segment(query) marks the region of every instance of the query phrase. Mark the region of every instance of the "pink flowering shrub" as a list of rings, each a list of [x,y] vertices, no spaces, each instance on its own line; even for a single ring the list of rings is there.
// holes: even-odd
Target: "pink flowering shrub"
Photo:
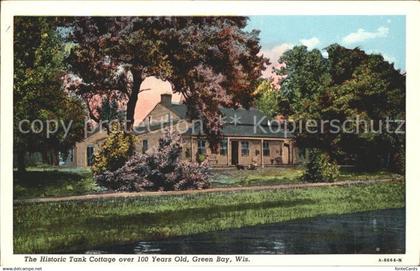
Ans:
[[[124,166],[112,172],[107,171],[94,175],[98,184],[112,190],[121,191],[166,191],[175,190],[204,189],[209,187],[209,170],[206,162],[199,164],[194,162],[184,161],[180,159],[182,153],[181,138],[178,134],[167,131],[162,138],[159,139],[159,143],[157,148],[144,154],[135,154],[131,156]]]

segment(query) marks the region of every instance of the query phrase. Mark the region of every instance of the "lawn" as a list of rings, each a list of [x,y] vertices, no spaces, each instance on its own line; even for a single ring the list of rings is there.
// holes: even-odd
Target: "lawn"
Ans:
[[[119,243],[133,242],[139,240],[148,240],[213,231],[320,216],[392,208],[404,208],[404,181],[397,181],[388,183],[283,190],[251,191],[196,194],[112,199],[40,203],[14,203],[14,253],[64,253],[82,251]]]
[[[100,192],[100,191],[104,190],[98,187],[92,177],[92,173],[89,169],[77,168],[56,168],[52,167],[46,168],[37,168],[28,168],[25,173],[20,173],[14,172],[14,199],[20,199],[42,197],[65,196],[77,195]]]
[[[103,188],[99,187],[92,178],[92,174],[89,169],[77,168],[28,168],[25,174],[20,174],[14,173],[14,199],[21,199],[43,197],[52,197],[90,194],[106,192]],[[225,187],[260,186],[264,185],[293,184],[302,182],[300,178],[303,173],[303,169],[298,167],[290,168],[281,168],[267,167],[267,168],[252,170],[237,170],[236,168],[226,169],[213,169],[210,181],[212,188]],[[338,181],[347,180],[362,180],[392,178],[401,178],[401,176],[384,171],[380,171],[372,173],[356,172],[350,170],[342,169]]]
[[[253,170],[239,170],[233,169],[213,170],[212,174],[211,183],[211,187],[229,187],[252,186],[269,185],[302,183],[301,178],[304,172],[304,169],[300,167],[287,168],[271,167]],[[337,181],[356,180],[388,179],[398,179],[403,176],[385,171],[365,172],[358,172],[351,169],[341,169]]]

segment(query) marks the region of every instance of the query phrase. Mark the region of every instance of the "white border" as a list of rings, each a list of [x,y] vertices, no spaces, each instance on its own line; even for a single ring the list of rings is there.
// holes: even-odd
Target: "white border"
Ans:
[[[406,15],[406,31],[407,111],[407,181],[406,185],[407,195],[406,199],[407,221],[406,255],[389,255],[389,257],[401,257],[404,265],[418,265],[420,256],[419,205],[420,181],[416,179],[420,174],[418,154],[420,146],[416,139],[420,133],[420,111],[418,110],[420,78],[419,52],[420,44],[418,34],[420,23],[420,2],[369,1],[363,2],[320,2],[316,1],[282,2],[267,1],[227,2],[204,1],[200,2],[180,1],[155,2],[125,1],[107,2],[93,1],[78,2],[64,1],[60,2],[48,1],[21,1],[17,2],[1,2],[1,144],[0,183],[1,203],[1,264],[9,266],[38,266],[23,262],[23,255],[13,255],[12,248],[13,243],[12,238],[13,217],[12,212],[12,198],[13,110],[13,51],[13,15],[100,15],[105,16],[134,15]],[[249,256],[252,260],[248,265],[299,265],[303,266],[318,265],[392,265],[401,265],[398,263],[378,263],[378,258],[387,255],[309,255],[305,256],[285,255],[255,255]],[[46,267],[53,267],[57,264],[42,264]],[[72,265],[73,270],[80,265]],[[94,265],[98,268],[102,265]]]

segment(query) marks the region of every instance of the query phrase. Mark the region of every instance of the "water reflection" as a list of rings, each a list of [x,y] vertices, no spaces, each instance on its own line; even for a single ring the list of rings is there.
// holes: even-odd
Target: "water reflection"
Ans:
[[[376,211],[292,221],[292,222],[270,224],[223,231],[206,233],[154,241],[142,241],[129,245],[118,245],[86,253],[96,252],[118,254],[256,254],[373,254],[377,253],[382,254],[405,253],[405,209],[389,209]]]

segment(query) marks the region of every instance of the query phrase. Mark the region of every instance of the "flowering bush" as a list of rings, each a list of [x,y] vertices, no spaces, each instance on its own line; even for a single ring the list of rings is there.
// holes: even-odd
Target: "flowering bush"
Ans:
[[[181,138],[178,134],[166,131],[162,138],[159,139],[159,143],[157,148],[145,154],[136,154],[130,157],[124,166],[114,171],[106,171],[99,174],[95,174],[95,178],[99,185],[118,191],[159,191],[197,189],[209,188],[208,176],[209,178],[209,171],[206,162],[200,164],[187,161],[180,161],[182,151]]]

